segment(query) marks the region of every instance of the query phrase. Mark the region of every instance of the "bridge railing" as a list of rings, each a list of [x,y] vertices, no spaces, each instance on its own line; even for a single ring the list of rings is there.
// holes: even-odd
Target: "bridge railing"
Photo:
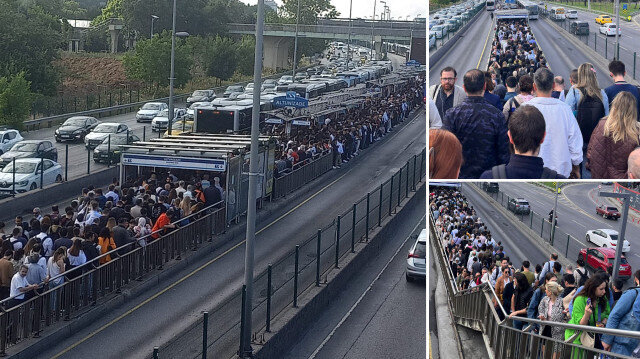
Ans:
[[[586,326],[557,322],[544,321],[522,317],[516,317],[518,321],[525,322],[522,330],[514,328],[512,319],[507,316],[506,312],[494,290],[488,283],[484,283],[474,288],[459,290],[456,285],[444,247],[442,229],[437,225],[431,210],[429,214],[430,241],[443,277],[452,315],[456,323],[481,332],[491,357],[496,359],[509,358],[529,359],[548,358],[627,358],[627,356],[588,347],[573,342],[579,338],[582,332],[597,335],[607,334],[640,340],[640,332]],[[559,327],[563,330],[569,329],[575,332],[566,340],[560,340],[536,334],[532,330],[535,325],[550,325],[554,327]]]
[[[362,27],[353,27],[349,28],[348,24],[343,25],[299,25],[298,29],[299,33],[343,34],[348,35],[350,31],[352,35],[372,36],[372,28]],[[426,29],[424,25],[412,28],[403,28],[399,29],[393,28],[386,28],[374,27],[373,32],[374,36],[381,36],[384,38],[400,38],[419,37],[426,36]],[[296,28],[296,24],[265,24],[265,33],[272,32],[295,32]],[[230,33],[246,33],[250,34],[255,33],[255,24],[228,24]]]
[[[290,172],[284,174],[279,177],[274,178],[273,198],[276,199],[287,195],[332,169],[333,165],[333,154],[330,150],[320,154],[318,158],[299,167]]]

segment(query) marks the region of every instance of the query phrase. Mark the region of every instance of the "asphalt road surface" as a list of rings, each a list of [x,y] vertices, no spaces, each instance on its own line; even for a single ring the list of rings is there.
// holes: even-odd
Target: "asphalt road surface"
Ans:
[[[106,358],[138,358],[149,357],[154,346],[158,346],[179,335],[206,310],[210,311],[222,302],[235,295],[242,286],[244,267],[244,241],[237,240],[224,245],[208,258],[194,259],[185,269],[154,289],[140,295],[92,324],[41,353],[41,357],[72,358],[92,357],[99,353]],[[425,148],[426,142],[424,119],[425,114],[423,110],[416,113],[416,117],[397,128],[380,143],[365,152],[340,169],[322,176],[308,195],[295,197],[281,213],[269,213],[269,220],[257,224],[255,251],[255,273],[263,273],[269,263],[274,263],[301,242],[313,235],[319,225],[329,223],[372,189],[378,187],[402,166],[411,157]],[[196,355],[201,341],[201,334],[192,337],[169,349],[171,353],[164,353],[162,357],[190,357]],[[215,343],[213,357],[230,357],[237,349],[237,337],[227,341]],[[253,318],[260,322],[265,323],[263,318]],[[186,275],[192,275],[185,281]]]

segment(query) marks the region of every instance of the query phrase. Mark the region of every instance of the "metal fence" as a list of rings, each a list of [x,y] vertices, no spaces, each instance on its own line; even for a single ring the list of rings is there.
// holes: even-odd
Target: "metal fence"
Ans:
[[[509,358],[578,358],[582,359],[591,358],[628,358],[626,356],[583,346],[574,342],[579,336],[583,332],[595,335],[607,334],[640,340],[640,332],[603,328],[592,326],[573,325],[567,323],[543,321],[521,317],[516,319],[525,322],[522,330],[514,329],[512,319],[508,317],[494,290],[487,282],[476,287],[460,291],[456,286],[444,248],[441,229],[437,226],[431,212],[429,218],[430,236],[430,241],[442,273],[446,291],[450,305],[450,309],[456,323],[481,332],[484,338],[485,345],[491,357],[496,359]],[[559,340],[540,335],[531,331],[534,325],[551,325],[575,331],[567,340]],[[498,304],[494,306],[494,299]]]
[[[323,174],[329,171],[333,168],[333,163],[332,159],[333,153],[328,151],[319,156],[318,158],[297,168],[292,171],[274,179],[274,185],[272,198],[275,199],[283,197],[293,192]]]
[[[356,242],[368,242],[370,231],[381,224],[384,219],[394,214],[401,202],[413,192],[425,176],[426,149],[419,154],[413,156],[389,179],[355,203],[350,208],[323,227],[318,229],[316,233],[294,247],[283,257],[254,278],[254,292],[252,317],[253,343],[264,343],[264,337],[256,335],[263,330],[269,332],[272,319],[290,306],[297,307],[299,294],[313,286],[319,286],[326,281],[327,272],[333,268],[338,268],[340,259],[354,251]],[[237,289],[233,294],[207,312],[207,316],[201,318],[186,331],[170,340],[157,350],[158,356],[165,358],[206,356],[203,347],[214,357],[230,356],[237,351],[241,330],[241,311],[243,300],[243,289]],[[202,328],[208,328],[208,332],[203,333]]]
[[[4,308],[0,314],[0,355],[4,356],[8,347],[26,338],[39,336],[44,329],[63,320],[69,320],[72,314],[82,312],[114,293],[119,293],[124,286],[157,269],[162,269],[163,265],[182,256],[189,251],[195,250],[206,241],[211,243],[214,235],[222,233],[226,229],[225,210],[217,204],[173,223],[178,225],[186,219],[191,222],[174,231],[163,235],[156,239],[152,237],[155,233],[148,236],[148,244],[142,248],[137,243],[132,243],[104,254],[85,265],[77,267],[50,279],[48,286],[42,283],[39,291],[34,293],[33,297],[13,307],[14,298],[9,298],[0,302]],[[52,285],[61,279],[62,283],[58,285]]]
[[[66,96],[52,97],[42,96],[35,99],[32,104],[31,112],[31,116],[34,120],[38,117],[47,117],[62,114],[73,113],[116,106],[126,104],[130,104],[141,101],[141,89],[127,88],[122,88],[116,91],[102,91],[97,93],[87,94],[84,96]]]

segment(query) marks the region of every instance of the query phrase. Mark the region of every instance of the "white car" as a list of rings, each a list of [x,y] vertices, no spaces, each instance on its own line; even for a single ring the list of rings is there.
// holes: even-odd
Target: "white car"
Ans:
[[[567,19],[578,19],[578,14],[577,10],[568,10],[566,16]]]
[[[611,23],[607,23],[605,24],[599,28],[599,32],[606,35],[607,36],[615,36],[616,26],[616,24]],[[618,28],[618,35],[621,36],[621,28]]]
[[[152,120],[151,127],[152,131],[162,131],[167,129],[169,120],[168,117],[169,110],[167,109],[162,111]],[[174,108],[174,116],[173,123],[179,120],[187,113],[186,109],[178,108]]]
[[[610,229],[596,229],[594,230],[590,230],[586,232],[586,238],[587,243],[591,242],[597,246],[605,248],[615,248],[617,244],[619,235],[617,231]],[[625,238],[622,253],[626,253],[630,251],[630,246],[629,242]]]
[[[0,154],[6,153],[17,143],[25,139],[20,135],[19,131],[12,129],[4,129],[0,131]]]
[[[42,176],[42,184],[45,186],[62,181],[62,169],[60,164],[49,159],[31,158],[15,159],[15,193],[22,193],[30,190],[34,190],[40,186],[41,166],[45,167]],[[0,173],[0,193],[13,194],[13,187],[14,166],[13,162],[5,166]]]
[[[96,147],[102,143],[109,135],[113,135],[128,132],[128,126],[124,124],[115,123],[114,121],[110,123],[102,123],[95,127],[90,133],[85,136],[85,147],[92,149]]]
[[[136,121],[139,122],[145,122],[145,121],[149,122],[153,120],[153,118],[157,116],[159,112],[164,111],[162,110],[168,109],[168,105],[166,103],[156,102],[151,102],[143,105],[137,113],[136,116]]]
[[[414,279],[426,279],[426,251],[427,229],[423,229],[416,240],[409,252],[407,260],[406,273],[406,280],[411,281]]]
[[[284,75],[278,80],[277,84],[280,85],[284,85],[289,84],[293,82],[293,79],[292,75]]]

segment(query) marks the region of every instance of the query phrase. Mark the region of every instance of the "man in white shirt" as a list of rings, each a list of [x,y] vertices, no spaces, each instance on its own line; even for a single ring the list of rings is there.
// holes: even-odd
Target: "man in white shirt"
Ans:
[[[26,278],[28,270],[28,267],[25,265],[21,265],[19,272],[12,277],[10,289],[10,296],[12,299],[9,303],[9,308],[19,304],[25,300],[25,293],[35,289],[39,286],[36,284],[29,284]]]
[[[534,106],[543,114],[547,129],[545,138],[540,148],[539,157],[543,158],[544,166],[549,168],[568,178],[580,178],[579,164],[583,161],[583,154],[582,149],[583,141],[580,129],[571,109],[568,105],[558,99],[551,97],[554,83],[554,75],[548,68],[539,68],[534,75],[534,90],[537,96],[525,104]]]

